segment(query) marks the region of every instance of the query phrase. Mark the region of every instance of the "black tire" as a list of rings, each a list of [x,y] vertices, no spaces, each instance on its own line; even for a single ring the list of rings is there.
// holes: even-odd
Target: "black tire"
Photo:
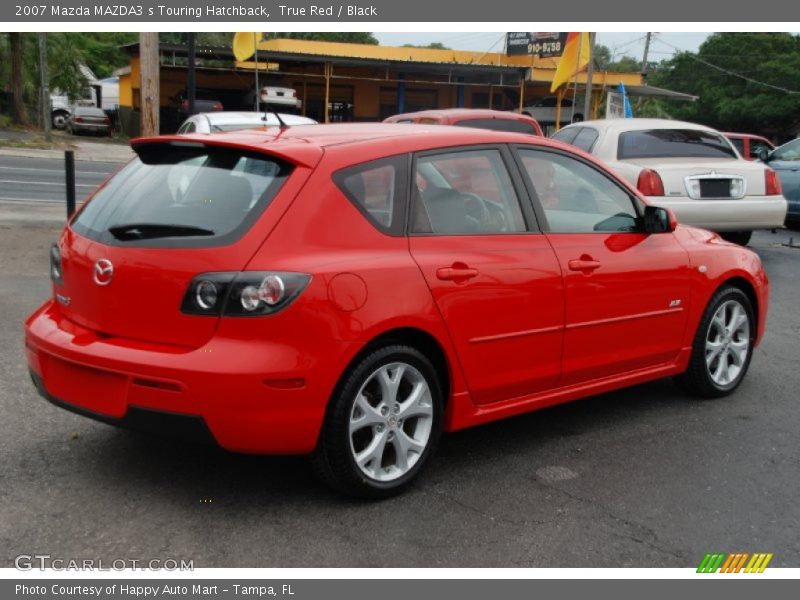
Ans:
[[[585,121],[584,120],[584,118],[583,114],[577,114],[573,116],[572,123],[577,123]]]
[[[752,231],[738,231],[736,232],[721,232],[719,235],[725,240],[742,246],[746,246],[749,242],[752,236]]]
[[[338,491],[350,496],[368,499],[381,499],[396,495],[404,491],[412,484],[436,450],[442,429],[443,401],[439,376],[428,358],[414,348],[400,344],[379,346],[357,361],[345,372],[331,398],[316,450],[312,456],[312,463],[315,471],[322,481]],[[417,455],[414,463],[404,473],[389,481],[381,481],[368,475],[356,462],[355,434],[351,440],[350,422],[357,396],[361,391],[365,396],[367,387],[380,370],[396,363],[413,366],[407,372],[422,376],[430,391],[430,405],[432,422],[424,449]],[[378,436],[374,427],[366,428],[369,436]],[[403,424],[402,419],[397,430],[401,432],[409,423]],[[382,462],[376,469],[383,474]],[[396,444],[392,444],[391,454],[395,453]],[[374,401],[380,406],[381,401],[376,397]]]
[[[787,229],[794,230],[800,230],[800,220],[790,220],[787,218],[785,222],[785,226]]]
[[[700,322],[693,341],[692,352],[687,371],[673,379],[683,389],[691,394],[707,398],[717,398],[731,394],[740,384],[747,372],[753,352],[753,347],[756,331],[756,324],[753,307],[747,295],[738,288],[726,285],[719,289],[712,297]],[[712,327],[712,321],[716,312],[727,303],[729,307],[736,303],[742,307],[747,318],[748,332],[746,337],[748,344],[745,356],[737,374],[724,384],[715,380],[711,373],[712,365],[720,365],[714,362],[707,364],[707,341],[713,336],[717,326]],[[729,363],[726,345],[724,358]]]
[[[62,130],[66,129],[69,116],[69,113],[65,111],[55,111],[52,115],[52,125],[55,129]]]

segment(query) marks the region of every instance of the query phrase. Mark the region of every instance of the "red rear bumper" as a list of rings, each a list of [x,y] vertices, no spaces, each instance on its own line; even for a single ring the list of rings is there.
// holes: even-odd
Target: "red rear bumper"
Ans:
[[[190,438],[200,439],[204,426],[219,445],[228,450],[255,453],[309,453],[315,447],[329,397],[352,351],[351,344],[322,339],[317,343],[304,342],[302,347],[257,338],[225,337],[222,328],[210,342],[196,349],[167,346],[121,338],[105,337],[77,325],[61,315],[56,304],[50,300],[27,320],[25,329],[27,361],[40,393],[56,404],[102,421],[125,426],[155,429],[171,435],[174,424],[175,436],[186,437],[177,423],[192,423]]]

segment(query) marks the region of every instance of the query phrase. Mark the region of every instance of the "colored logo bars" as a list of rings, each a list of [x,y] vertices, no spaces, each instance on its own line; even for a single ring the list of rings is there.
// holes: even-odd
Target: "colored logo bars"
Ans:
[[[752,554],[746,553],[706,553],[696,572],[699,573],[737,573],[741,572],[748,573],[763,573],[767,567],[773,556],[773,553],[756,553]]]

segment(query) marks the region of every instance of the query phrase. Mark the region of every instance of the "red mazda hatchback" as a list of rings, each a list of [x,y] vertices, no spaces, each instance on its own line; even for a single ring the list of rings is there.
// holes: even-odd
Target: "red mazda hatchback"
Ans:
[[[724,396],[740,385],[765,326],[769,285],[758,256],[709,232],[682,226],[587,154],[554,141],[513,133],[442,126],[361,124],[333,125],[134,140],[137,158],[106,182],[70,221],[51,253],[53,296],[26,323],[27,360],[38,392],[56,405],[108,423],[209,440],[236,452],[311,454],[321,476],[339,490],[359,496],[384,497],[406,488],[428,462],[442,433],[671,375],[690,391],[705,396]]]

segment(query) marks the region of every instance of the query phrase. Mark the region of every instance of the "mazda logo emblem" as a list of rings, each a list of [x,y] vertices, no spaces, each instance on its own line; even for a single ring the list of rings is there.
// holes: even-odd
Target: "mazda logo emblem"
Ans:
[[[110,260],[104,258],[96,261],[93,270],[93,277],[94,281],[97,285],[104,286],[110,284],[113,278],[114,268]]]

